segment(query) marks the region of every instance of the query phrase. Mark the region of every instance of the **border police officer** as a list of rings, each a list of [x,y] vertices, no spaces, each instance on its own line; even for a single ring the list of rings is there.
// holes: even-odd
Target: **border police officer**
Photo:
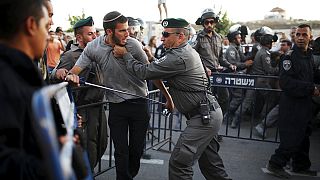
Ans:
[[[237,71],[240,73],[245,73],[247,68],[251,66],[253,62],[252,60],[246,60],[246,58],[243,53],[241,47],[241,31],[237,30],[233,31],[230,27],[229,34],[228,32],[227,37],[230,43],[229,47],[224,55],[224,57],[228,62],[237,66]],[[231,100],[229,104],[228,112],[225,116],[228,120],[227,119],[228,123],[231,122],[232,117],[233,117],[235,112],[241,103],[243,94],[244,94],[242,89],[232,88],[229,89],[230,94],[230,98]]]
[[[212,9],[208,8],[203,11],[201,16],[196,22],[197,25],[202,25],[204,29],[197,33],[197,38],[192,38],[196,40],[191,43],[193,47],[199,54],[204,64],[209,75],[213,72],[222,71],[224,67],[232,70],[232,71],[236,70],[236,66],[233,65],[227,61],[223,57],[223,49],[222,43],[223,39],[221,35],[214,30],[219,21],[218,15],[214,13]],[[218,101],[222,108],[223,113],[225,113],[227,109],[228,103],[228,92],[226,88],[217,88],[216,90]]]
[[[188,43],[188,39],[189,31],[188,27],[189,23],[183,19],[170,18],[163,20],[162,25],[164,28],[161,39],[166,50],[166,55],[159,59],[155,59],[147,49],[149,60],[153,60],[150,64],[146,65],[134,59],[131,53],[127,52],[126,47],[116,46],[114,49],[114,54],[124,59],[127,65],[127,69],[141,79],[151,79],[166,78],[169,88],[170,93],[178,110],[186,116],[187,120],[187,126],[181,134],[173,151],[169,163],[169,179],[174,180],[181,179],[188,180],[192,179],[193,173],[192,167],[198,160],[200,169],[206,179],[229,179],[224,167],[222,160],[218,153],[219,145],[216,139],[223,118],[221,109],[214,96],[210,95],[207,90],[208,80],[200,56]]]
[[[318,72],[314,70],[312,52],[308,46],[312,36],[311,26],[303,24],[298,26],[296,33],[295,44],[292,50],[288,51],[280,63],[280,86],[284,91],[281,95],[279,106],[279,120],[278,124],[279,128],[279,133],[281,141],[279,146],[271,157],[267,166],[267,169],[272,172],[275,176],[288,178],[291,175],[282,168],[287,165],[285,164],[292,159],[292,168],[293,172],[316,176],[318,172],[309,170],[311,164],[309,154],[310,143],[309,138],[311,133],[310,122],[312,118],[312,96],[319,96],[319,91],[315,85],[313,76],[318,74]]]

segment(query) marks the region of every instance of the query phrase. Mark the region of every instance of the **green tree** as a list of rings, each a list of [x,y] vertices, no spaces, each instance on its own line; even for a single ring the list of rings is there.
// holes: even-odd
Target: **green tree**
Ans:
[[[71,16],[69,13],[69,17],[68,20],[71,26],[67,31],[68,32],[73,32],[73,27],[77,21],[79,21],[81,19],[85,19],[86,16],[85,15],[84,10],[82,10],[82,14],[79,16]]]
[[[221,18],[221,15],[222,13],[220,9],[220,12],[218,14],[220,18],[220,21],[218,25],[217,26],[217,32],[222,35],[226,35],[228,33],[229,29],[230,28],[232,23],[229,19],[227,13],[228,12],[224,12]]]

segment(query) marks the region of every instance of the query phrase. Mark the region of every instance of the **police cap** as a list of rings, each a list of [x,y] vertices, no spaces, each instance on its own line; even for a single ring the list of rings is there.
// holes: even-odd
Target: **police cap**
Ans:
[[[94,24],[94,22],[91,16],[90,16],[85,19],[81,19],[75,23],[75,26],[74,24],[73,29],[75,29],[85,26],[93,26]]]
[[[185,19],[179,18],[167,18],[163,20],[162,23],[161,23],[164,28],[187,28],[189,24]]]

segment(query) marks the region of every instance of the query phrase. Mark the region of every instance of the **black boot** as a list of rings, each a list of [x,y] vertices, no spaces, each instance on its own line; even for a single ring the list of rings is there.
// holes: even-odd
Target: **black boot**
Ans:
[[[269,163],[267,165],[267,170],[271,172],[271,174],[277,177],[281,178],[285,178],[287,179],[291,177],[291,175],[282,168],[277,167],[272,165]]]

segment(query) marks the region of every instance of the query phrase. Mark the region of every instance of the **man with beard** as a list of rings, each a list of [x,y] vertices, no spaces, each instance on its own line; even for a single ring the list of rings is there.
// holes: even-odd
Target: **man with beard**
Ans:
[[[214,30],[219,21],[218,15],[214,13],[212,9],[205,9],[202,13],[201,17],[196,21],[196,25],[202,25],[204,29],[197,33],[197,38],[192,38],[196,40],[191,43],[194,49],[199,53],[200,57],[206,68],[207,74],[210,76],[212,72],[222,71],[224,67],[232,71],[236,71],[236,66],[228,62],[223,56],[223,47],[222,43],[224,38]],[[224,114],[226,112],[228,104],[228,92],[226,88],[217,88],[216,91],[218,100]]]
[[[103,25],[106,35],[97,38],[87,45],[83,52],[76,63],[71,72],[75,74],[79,74],[84,69],[93,61],[99,64],[104,74],[104,85],[111,88],[138,95],[140,97],[126,94],[121,94],[111,91],[106,91],[106,97],[109,102],[109,115],[108,122],[110,130],[110,135],[113,141],[115,149],[114,155],[115,157],[117,180],[124,179],[129,180],[136,176],[140,167],[140,161],[143,151],[145,138],[150,116],[148,110],[147,100],[143,98],[147,96],[147,86],[146,81],[133,76],[126,68],[125,64],[120,62],[112,53],[114,45],[124,46],[129,49],[134,57],[144,64],[148,63],[147,57],[139,41],[133,38],[129,37],[128,28],[128,22],[127,18],[117,11],[112,11],[104,16]],[[153,81],[164,94],[167,100],[167,107],[171,112],[174,106],[171,98],[161,80]]]
[[[205,69],[209,77],[212,72],[216,72],[223,71],[224,68],[229,71],[236,71],[236,66],[228,62],[223,56],[223,37],[215,31],[216,26],[219,22],[219,16],[214,13],[212,9],[208,8],[203,11],[201,17],[196,20],[196,25],[202,25],[203,29],[193,38],[194,42],[191,42],[191,44],[196,51],[198,52],[205,67]],[[219,103],[221,107],[223,114],[225,114],[227,110],[229,99],[229,94],[227,88],[214,88],[213,91],[216,95]],[[218,140],[222,142],[222,136],[218,136]]]
[[[298,173],[307,175],[316,176],[317,172],[309,169],[311,166],[309,155],[310,142],[309,137],[311,134],[311,130],[310,123],[312,119],[312,96],[319,96],[319,91],[314,82],[314,75],[319,76],[319,72],[314,69],[312,51],[309,47],[309,43],[312,38],[312,31],[310,26],[306,24],[302,24],[298,26],[295,35],[295,44],[292,49],[287,52],[280,62],[280,76],[279,83],[282,90],[279,106],[279,121],[278,123],[280,139],[280,144],[271,157],[267,166],[267,169],[275,176],[283,178],[289,178],[290,174],[286,172],[283,168],[292,159],[292,171]]]

